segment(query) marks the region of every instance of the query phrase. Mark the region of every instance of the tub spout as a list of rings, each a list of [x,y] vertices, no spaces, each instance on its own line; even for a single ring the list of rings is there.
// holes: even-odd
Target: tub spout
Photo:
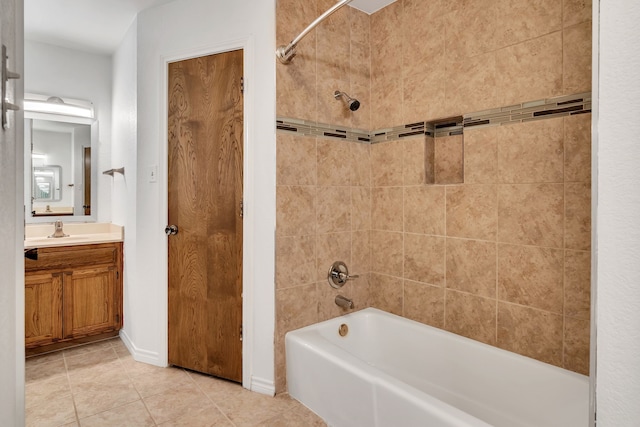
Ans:
[[[353,301],[341,295],[337,295],[335,298],[335,304],[339,306],[346,309],[352,309],[354,306]]]

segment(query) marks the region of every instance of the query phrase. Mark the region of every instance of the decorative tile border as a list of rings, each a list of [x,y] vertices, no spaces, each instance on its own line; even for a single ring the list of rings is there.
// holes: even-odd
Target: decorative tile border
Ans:
[[[308,136],[315,136],[319,137],[344,139],[349,141],[365,143],[371,143],[371,136],[369,131],[313,122],[305,120],[286,118],[277,118],[276,123],[277,130],[289,132],[294,132],[299,135]]]
[[[591,93],[588,92],[579,94],[530,102],[468,114],[464,116],[464,127],[496,125],[503,125],[564,116],[591,112]]]
[[[463,134],[465,128],[506,125],[591,112],[591,92],[527,102],[520,104],[476,112],[437,121],[426,121],[370,131],[313,122],[304,120],[288,118],[276,118],[277,130],[285,132],[294,132],[300,135],[337,139],[370,144],[412,137],[425,136],[439,137]]]

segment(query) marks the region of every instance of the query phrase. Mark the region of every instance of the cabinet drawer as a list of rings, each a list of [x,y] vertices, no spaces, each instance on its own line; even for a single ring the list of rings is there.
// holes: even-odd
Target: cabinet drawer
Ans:
[[[84,245],[73,246],[42,248],[38,248],[38,260],[25,259],[25,271],[33,271],[45,269],[65,269],[85,266],[108,265],[118,265],[120,256],[120,243],[110,243],[106,244]]]

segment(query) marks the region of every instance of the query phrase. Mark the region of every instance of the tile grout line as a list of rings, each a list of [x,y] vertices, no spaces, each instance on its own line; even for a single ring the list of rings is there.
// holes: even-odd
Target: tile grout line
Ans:
[[[124,367],[122,362],[120,356],[112,345],[110,345],[110,349],[113,351],[116,356],[116,359],[129,380],[140,398],[139,400],[144,404],[145,408],[149,414],[155,426],[157,426],[157,424],[146,407],[140,394],[135,386],[132,381],[132,378]],[[90,418],[94,416],[115,410],[131,404],[138,401],[132,401],[107,409],[103,410],[87,416],[82,419]],[[98,349],[93,351],[85,353],[75,356],[70,356],[73,357],[81,356],[83,355],[102,350],[103,349]],[[79,425],[81,426],[79,416],[78,418]],[[111,340],[111,339],[102,341],[102,342]]]
[[[562,367],[565,368],[566,362],[565,358],[566,350],[566,282],[565,284],[566,276],[565,272],[566,264],[566,222],[567,200],[566,165],[566,128],[567,126],[566,119],[563,119],[563,131],[562,135],[563,139],[563,157],[562,165],[563,187],[563,211],[562,215],[563,221],[563,236],[562,268],[562,334],[561,359]],[[563,68],[564,66],[564,54],[563,56]],[[564,25],[563,27],[563,38],[564,36]]]
[[[140,393],[140,392],[133,381],[133,377],[130,373],[125,367],[121,357],[112,345],[113,350],[116,354],[119,363],[124,371],[139,397],[140,401],[143,405],[147,413],[151,419],[153,423],[154,427],[158,425],[156,421],[148,407],[146,402]],[[129,356],[133,357],[130,353]],[[129,402],[132,403],[134,402]]]
[[[447,200],[448,186],[444,185],[444,201],[443,206],[444,228],[445,248],[446,252],[446,239],[448,238],[447,221]],[[446,331],[447,307],[447,295],[446,280],[443,289],[443,310],[442,325],[443,325],[442,329]],[[446,273],[446,258],[445,260],[445,275]]]
[[[182,369],[189,378],[195,385],[199,391],[203,393],[203,394],[215,407],[229,422],[233,427],[236,427],[236,425],[229,417],[226,412],[222,410],[219,406],[200,386],[186,369]]]
[[[80,427],[81,425],[75,400],[75,396],[73,392],[73,388],[71,384],[67,362],[65,353],[62,350],[62,357],[65,368],[65,374],[69,388],[70,392],[76,420],[76,422]]]
[[[496,347],[500,346],[499,337],[499,312],[500,298],[499,291],[500,293],[499,284],[500,277],[499,266],[499,258],[500,224],[500,188],[498,183],[496,186],[496,225],[495,248],[496,259],[495,260],[495,269],[496,274],[495,281],[495,300],[496,298],[495,307],[495,339]],[[500,182],[500,144],[498,140],[499,135],[496,131],[495,150],[496,162],[495,179]]]
[[[406,143],[404,140],[401,147],[402,153],[402,187],[399,188],[402,198],[402,265],[401,286],[402,304],[401,308],[402,316],[406,317],[405,309],[406,305],[405,297],[406,297],[405,289],[406,269],[406,238],[405,231],[406,233],[405,220],[405,197],[404,186],[406,182],[406,158],[405,154],[406,150]],[[402,115],[404,115],[404,106],[402,109]]]

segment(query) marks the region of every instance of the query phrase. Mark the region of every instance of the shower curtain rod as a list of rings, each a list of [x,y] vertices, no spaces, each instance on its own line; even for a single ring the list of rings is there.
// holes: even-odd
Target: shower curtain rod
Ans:
[[[315,20],[287,45],[282,45],[277,48],[276,53],[277,58],[279,59],[282,64],[289,64],[296,53],[296,46],[308,33],[329,16],[342,7],[354,0],[341,0]]]

